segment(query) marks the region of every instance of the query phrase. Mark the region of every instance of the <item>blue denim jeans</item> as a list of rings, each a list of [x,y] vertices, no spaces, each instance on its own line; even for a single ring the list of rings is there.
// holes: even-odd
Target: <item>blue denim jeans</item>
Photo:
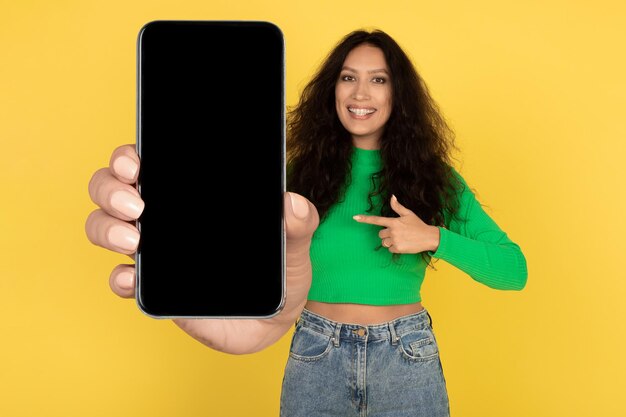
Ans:
[[[450,415],[446,384],[430,316],[425,309],[417,313],[395,319],[387,323],[367,326],[334,322],[305,309],[296,324],[283,379],[280,403],[280,417],[287,417],[446,417]]]

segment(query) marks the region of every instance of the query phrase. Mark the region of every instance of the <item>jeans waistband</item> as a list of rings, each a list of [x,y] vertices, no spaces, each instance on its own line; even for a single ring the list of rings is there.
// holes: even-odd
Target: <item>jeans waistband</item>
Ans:
[[[393,342],[397,341],[398,336],[413,330],[418,330],[423,329],[428,326],[432,327],[432,320],[428,311],[424,309],[419,312],[397,318],[388,322],[372,325],[364,325],[349,323],[342,323],[331,320],[305,309],[304,309],[295,325],[297,326],[306,327],[323,334],[335,338],[337,344],[341,340],[375,340],[386,339]]]

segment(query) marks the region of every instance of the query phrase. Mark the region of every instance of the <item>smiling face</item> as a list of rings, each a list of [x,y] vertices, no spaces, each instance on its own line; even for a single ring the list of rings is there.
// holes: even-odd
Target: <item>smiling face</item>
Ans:
[[[389,70],[382,50],[377,47],[367,44],[363,44],[352,49],[346,58],[335,88],[336,111],[342,124],[351,135],[354,146],[365,149],[379,149],[379,141],[390,115],[392,106],[392,91]]]

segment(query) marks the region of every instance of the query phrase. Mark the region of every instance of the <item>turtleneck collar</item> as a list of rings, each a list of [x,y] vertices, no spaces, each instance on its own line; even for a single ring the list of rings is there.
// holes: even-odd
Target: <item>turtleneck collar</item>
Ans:
[[[382,167],[382,160],[380,150],[368,150],[355,147],[353,148],[352,163],[352,169],[361,172],[368,171],[364,173],[370,174],[379,171]]]

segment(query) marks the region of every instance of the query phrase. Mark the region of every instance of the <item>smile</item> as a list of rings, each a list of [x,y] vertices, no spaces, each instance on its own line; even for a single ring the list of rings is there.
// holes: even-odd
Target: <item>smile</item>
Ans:
[[[357,115],[358,116],[365,116],[370,114],[376,111],[375,109],[355,108],[353,107],[348,107],[348,111]]]

